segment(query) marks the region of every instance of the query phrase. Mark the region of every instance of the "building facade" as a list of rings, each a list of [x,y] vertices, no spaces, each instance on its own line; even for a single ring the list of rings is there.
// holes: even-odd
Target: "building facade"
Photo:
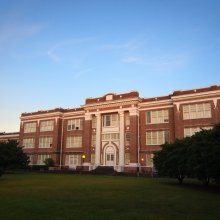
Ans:
[[[160,145],[166,142],[172,142],[176,139],[180,139],[186,136],[190,136],[201,129],[211,129],[216,123],[220,122],[220,85],[215,85],[208,87],[191,90],[175,91],[171,94],[166,96],[150,98],[140,98],[138,92],[134,91],[122,94],[116,94],[110,93],[101,97],[93,98],[87,98],[84,105],[79,108],[67,109],[59,108],[51,110],[28,113],[22,113],[21,118],[19,142],[30,158],[31,164],[41,165],[46,158],[52,158],[57,166],[61,168],[92,170],[99,166],[113,166],[116,171],[121,172],[135,172],[139,169],[146,172],[151,172],[153,168],[153,156],[155,152],[160,150]]]

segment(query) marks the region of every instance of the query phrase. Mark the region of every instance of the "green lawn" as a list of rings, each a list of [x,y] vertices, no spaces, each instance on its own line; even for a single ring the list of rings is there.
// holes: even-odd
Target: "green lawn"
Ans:
[[[133,220],[148,219],[163,220],[168,219],[173,220],[186,219],[206,219],[220,219],[220,192],[218,189],[214,190],[207,189],[200,186],[184,185],[179,187],[175,180],[155,179],[136,177],[93,176],[87,175],[52,174],[17,174],[5,175],[0,178],[0,220],[33,220],[82,219],[80,220],[89,219],[94,220],[99,219],[103,220],[114,219],[125,220],[135,219]]]

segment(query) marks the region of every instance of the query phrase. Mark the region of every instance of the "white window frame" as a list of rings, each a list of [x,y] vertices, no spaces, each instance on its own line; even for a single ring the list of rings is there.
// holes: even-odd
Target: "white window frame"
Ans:
[[[39,154],[37,160],[37,164],[40,165],[45,165],[44,161],[49,158],[51,158],[51,155],[47,154]]]
[[[153,168],[153,162],[154,154],[146,154],[146,167],[150,167]]]
[[[77,154],[68,154],[67,156],[66,154],[65,161],[65,165],[70,166],[76,166],[81,165],[81,155]]]
[[[26,122],[28,123],[24,123],[24,133],[31,133],[36,132],[37,124],[37,122]]]
[[[165,142],[169,142],[170,140],[170,131],[168,130],[158,130],[156,131],[147,131],[146,134],[146,145],[161,145],[165,143]]]
[[[204,130],[208,130],[214,128],[211,126],[206,126],[202,127],[188,127],[184,128],[184,137],[190,137],[196,133],[201,131],[203,129]]]
[[[48,136],[41,136],[39,139],[39,148],[52,148],[53,138],[54,137]]]
[[[40,124],[40,130],[41,132],[46,131],[53,131],[54,129],[54,120],[48,120],[46,121],[41,121]]]
[[[35,138],[24,138],[22,142],[24,143],[22,144],[23,148],[27,149],[30,148],[34,148],[35,144]]]
[[[147,111],[146,114],[146,124],[154,124],[169,123],[169,110],[167,109],[161,109],[163,110],[159,110]]]
[[[81,148],[82,146],[82,136],[78,135],[74,136],[67,136],[66,141],[66,148]]]
[[[198,103],[183,105],[182,110],[183,108],[183,120],[192,119],[207,118],[211,118],[212,116],[211,107],[211,103],[207,103],[207,102],[205,103]]]
[[[103,115],[103,127],[118,127],[119,123],[119,117],[117,113],[113,114]]]
[[[81,118],[75,118],[77,119],[72,119],[68,120],[67,125],[67,129],[68,131],[75,130],[82,130],[83,128],[83,119]]]
[[[102,136],[102,141],[104,141],[115,140],[115,141],[120,139],[120,134],[118,133],[103,133]]]

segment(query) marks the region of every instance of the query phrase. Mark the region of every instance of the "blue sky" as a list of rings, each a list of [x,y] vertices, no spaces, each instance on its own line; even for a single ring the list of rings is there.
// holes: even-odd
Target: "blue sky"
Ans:
[[[163,96],[171,93],[175,90],[197,88],[220,83],[220,0],[101,0],[13,0],[0,0],[0,77],[1,81],[0,124],[0,131],[10,132],[19,130],[19,117],[22,112],[28,112],[59,107],[67,108],[78,107],[84,103],[85,98],[101,96],[109,92],[124,93],[133,90],[138,90],[141,97]]]

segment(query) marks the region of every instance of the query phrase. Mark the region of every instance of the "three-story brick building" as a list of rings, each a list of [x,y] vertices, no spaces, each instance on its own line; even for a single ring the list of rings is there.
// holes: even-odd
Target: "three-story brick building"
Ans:
[[[220,85],[215,85],[209,87],[191,90],[175,91],[171,94],[166,96],[150,98],[140,98],[138,92],[134,91],[123,94],[118,94],[110,93],[101,97],[93,98],[87,98],[84,105],[79,108],[69,109],[64,109],[60,108],[51,110],[26,113],[21,113],[20,138],[20,144],[29,156],[32,164],[42,164],[46,158],[53,158],[57,166],[75,169],[82,167],[86,170],[92,170],[99,166],[113,166],[116,171],[135,172],[140,166],[142,170],[151,171],[153,167],[152,159],[155,152],[160,150],[160,145],[166,142],[170,142],[193,134],[202,128],[207,129],[212,128],[214,124],[220,122]]]

